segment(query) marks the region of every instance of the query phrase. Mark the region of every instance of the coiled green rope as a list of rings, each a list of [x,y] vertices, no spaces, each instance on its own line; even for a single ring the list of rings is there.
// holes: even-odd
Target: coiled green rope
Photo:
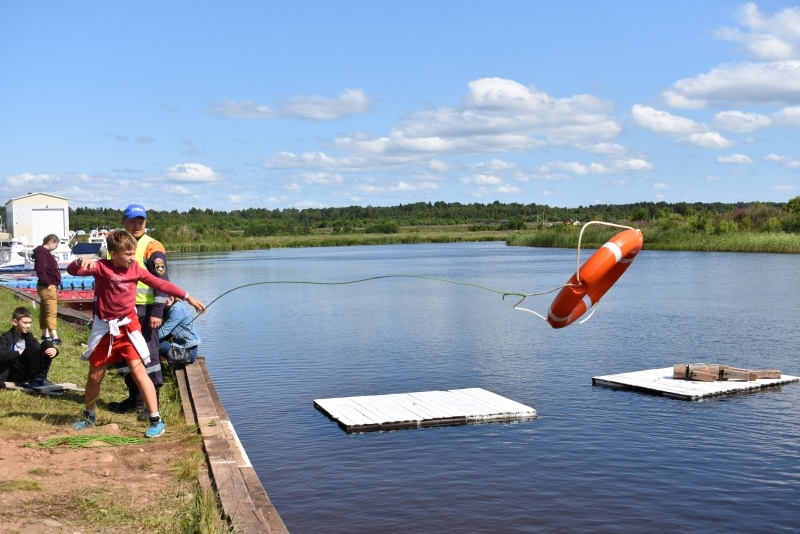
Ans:
[[[97,434],[98,435],[86,435],[64,436],[55,437],[40,441],[37,443],[27,444],[25,446],[46,448],[51,449],[65,444],[69,449],[73,449],[86,447],[91,443],[101,441],[113,446],[120,446],[141,444],[147,442],[144,438]]]

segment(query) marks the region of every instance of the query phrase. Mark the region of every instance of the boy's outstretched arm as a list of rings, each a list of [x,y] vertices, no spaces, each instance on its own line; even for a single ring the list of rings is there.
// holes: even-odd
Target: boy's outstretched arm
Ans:
[[[201,302],[193,297],[187,295],[185,299],[187,303],[188,303],[195,308],[195,310],[199,313],[203,313],[205,310],[205,305]]]

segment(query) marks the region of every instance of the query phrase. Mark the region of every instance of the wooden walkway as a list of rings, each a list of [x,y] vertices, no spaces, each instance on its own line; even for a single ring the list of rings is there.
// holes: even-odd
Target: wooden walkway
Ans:
[[[715,396],[734,394],[762,389],[788,383],[800,381],[800,377],[783,374],[781,379],[761,379],[750,381],[728,380],[724,381],[706,382],[673,378],[673,367],[592,377],[593,385],[622,389],[634,390],[684,400],[698,400]]]
[[[194,364],[176,372],[187,423],[197,424],[202,435],[210,473],[210,480],[218,496],[223,509],[237,533],[289,533],[268,497],[237,436],[234,428],[219,398],[206,368],[204,358],[198,357]]]
[[[510,421],[532,419],[537,415],[535,409],[480,388],[470,388],[455,390],[322,399],[314,400],[315,407],[337,422],[348,433],[464,424],[494,421]]]

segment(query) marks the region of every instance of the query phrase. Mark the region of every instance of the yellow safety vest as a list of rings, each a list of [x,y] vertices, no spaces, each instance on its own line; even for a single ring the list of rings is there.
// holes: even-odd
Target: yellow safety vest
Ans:
[[[136,300],[136,305],[152,305],[154,302],[154,289],[140,281],[137,283]],[[135,256],[136,261],[145,269],[144,254],[149,243],[155,239],[146,234],[144,234],[138,241]]]

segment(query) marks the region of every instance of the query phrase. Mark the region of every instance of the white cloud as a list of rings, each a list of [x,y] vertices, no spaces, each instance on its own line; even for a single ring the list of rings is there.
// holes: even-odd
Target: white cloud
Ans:
[[[698,147],[716,149],[723,148],[727,148],[733,145],[733,143],[718,133],[709,131],[710,132],[694,133],[678,139],[679,140]]]
[[[450,164],[444,161],[436,159],[432,159],[434,160],[429,161],[427,167],[431,170],[435,172],[447,172],[451,168]]]
[[[512,80],[497,78],[484,78],[470,82],[460,108],[442,107],[419,112],[399,124],[386,136],[374,137],[361,135],[343,136],[336,140],[336,145],[351,152],[384,157],[401,154],[487,153],[501,151],[529,151],[543,146],[596,144],[618,135],[622,130],[611,115],[611,104],[590,95],[578,95],[567,98],[555,98],[532,87],[527,87]]]
[[[416,184],[412,184],[400,181],[395,184],[388,186],[379,186],[371,184],[362,184],[358,186],[358,190],[366,194],[375,194],[387,192],[406,192],[438,190],[439,186],[435,183],[431,182],[423,182]]]
[[[270,107],[265,105],[260,105],[250,100],[241,102],[235,102],[225,99],[220,103],[209,107],[207,111],[212,114],[234,119],[247,119],[251,120],[272,119],[279,117],[278,113]]]
[[[298,193],[302,191],[302,187],[297,183],[292,183],[284,184],[282,187],[284,190],[295,193]]]
[[[653,189],[665,191],[671,189],[668,185],[658,182],[660,183],[654,183],[653,185]]]
[[[791,107],[786,107],[773,114],[772,117],[776,124],[784,126],[800,127],[800,106],[789,106]]]
[[[19,187],[23,186],[37,188],[41,185],[46,185],[49,187],[54,183],[61,180],[58,176],[46,173],[32,174],[34,173],[23,173],[18,175],[8,176],[5,180],[8,185],[14,187]]]
[[[788,161],[792,159],[787,156],[771,153],[764,158],[765,160],[779,163]]]
[[[644,171],[653,169],[653,165],[645,160],[638,158],[633,158],[625,160],[614,160],[611,167],[616,171]]]
[[[670,107],[686,109],[697,109],[734,103],[741,104],[764,104],[773,103],[800,104],[800,26],[800,7],[785,8],[771,16],[762,14],[753,2],[744,5],[734,16],[739,27],[724,27],[715,32],[716,38],[741,44],[743,51],[754,60],[727,63],[713,68],[705,73],[676,81],[672,86],[663,92],[663,97]],[[763,116],[752,122],[752,117],[745,119],[750,129],[728,129],[723,126],[733,119],[740,128],[746,128],[740,118],[722,116],[718,127],[724,130],[742,132],[766,126]]]
[[[255,120],[285,118],[297,118],[318,121],[339,119],[347,116],[371,113],[373,102],[362,89],[346,89],[335,98],[330,98],[319,96],[297,96],[278,101],[278,107],[258,104],[251,100],[236,102],[225,99],[221,103],[210,106],[207,111],[213,114],[235,119],[244,119]]]
[[[699,109],[714,105],[722,105],[732,103],[752,103],[763,104],[776,102],[790,104],[800,103],[800,60],[788,60],[765,63],[751,63],[745,62],[728,64],[717,67],[705,74],[679,80],[663,93],[665,100],[672,108]]]
[[[660,111],[651,107],[636,104],[632,108],[632,115],[635,122],[639,125],[649,129],[658,134],[675,135],[679,135],[703,131],[707,128],[690,119],[678,116],[665,111]]]
[[[771,17],[761,14],[756,4],[751,2],[744,5],[737,13],[735,18],[740,25],[746,27],[750,31],[744,31],[738,28],[723,27],[715,33],[721,39],[741,43],[745,51],[757,59],[766,61],[797,58],[800,41],[800,8],[795,7],[785,8]]]
[[[372,102],[363,90],[357,89],[347,89],[341,93],[334,99],[317,96],[308,97],[300,96],[287,99],[284,106],[283,115],[293,117],[315,120],[333,120],[352,115],[371,113],[372,109]]]
[[[212,168],[198,163],[184,163],[167,168],[166,176],[171,179],[179,182],[200,183],[212,183],[218,181],[218,176]]]
[[[315,173],[303,173],[301,176],[304,183],[315,185],[322,185],[341,184],[344,180],[340,174],[334,174],[319,172]]]
[[[741,133],[751,132],[761,128],[764,128],[772,125],[772,119],[765,115],[757,113],[750,113],[738,111],[726,111],[715,114],[714,118],[714,125],[721,130],[730,132]]]
[[[632,108],[632,116],[635,122],[641,126],[649,129],[658,134],[670,136],[677,142],[704,148],[726,148],[734,144],[717,132],[712,131],[704,124],[664,111],[657,110],[651,107],[636,104]]]
[[[264,167],[270,169],[322,168],[323,169],[352,169],[357,168],[364,163],[363,160],[358,161],[348,158],[333,158],[322,152],[308,152],[300,154],[296,154],[291,152],[282,151],[264,162]]]
[[[479,198],[500,194],[517,194],[521,192],[521,189],[515,186],[505,184],[495,187],[486,187],[482,186],[472,191],[472,196]]]
[[[792,170],[796,169],[800,169],[800,160],[790,157],[791,156],[780,155],[772,153],[772,154],[767,155],[764,159],[771,162],[777,163],[782,166]]]
[[[598,163],[591,163],[587,165],[579,162],[570,162],[554,161],[552,162],[548,162],[547,166],[550,168],[555,168],[563,170],[563,171],[578,175],[599,174],[607,174],[610,170],[603,165]]]
[[[467,177],[461,178],[461,182],[465,184],[486,185],[499,185],[503,183],[503,181],[500,177],[489,175],[483,174],[479,174],[471,177]]]
[[[318,209],[326,207],[325,204],[315,201],[307,200],[303,200],[292,204],[294,208],[301,209]]]
[[[579,149],[590,153],[611,155],[612,154],[621,154],[626,152],[626,148],[621,145],[613,143],[596,143],[594,144],[578,145]]]
[[[732,154],[727,156],[721,156],[717,157],[717,162],[724,164],[734,164],[739,165],[752,164],[753,160],[747,156],[742,154]]]
[[[495,158],[486,162],[481,162],[472,166],[476,168],[497,171],[511,170],[516,168],[516,164],[497,158]]]

